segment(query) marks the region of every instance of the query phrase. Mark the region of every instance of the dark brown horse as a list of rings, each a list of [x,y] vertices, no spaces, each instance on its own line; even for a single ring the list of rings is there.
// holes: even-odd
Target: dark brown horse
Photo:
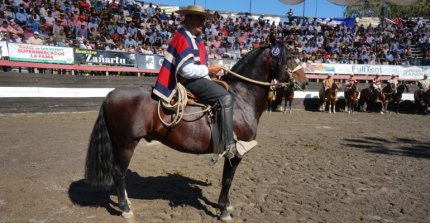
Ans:
[[[391,101],[392,103],[392,104],[390,109],[387,110],[391,111],[395,111],[398,115],[399,112],[398,107],[399,109],[399,105],[402,100],[402,96],[405,91],[408,92],[409,92],[409,88],[406,82],[405,81],[401,81],[399,85],[397,87],[395,92],[392,91],[390,96],[389,94],[389,96],[388,100],[389,100],[388,104],[390,104]],[[390,86],[391,88],[391,90],[394,88]]]
[[[358,102],[358,106],[360,111],[367,111],[369,107],[369,105],[379,105],[381,109],[380,108],[380,113],[383,114],[387,110],[386,107],[388,103],[387,91],[382,90],[378,97],[377,91],[370,88],[364,88],[364,89],[360,91],[360,96]],[[366,109],[364,109],[364,104],[366,104]]]
[[[320,89],[319,94],[319,103],[320,107],[319,110],[321,111],[325,111],[326,103],[328,106],[328,112],[331,113],[336,113],[336,110],[337,92],[342,89],[340,82],[335,81],[332,85],[325,93],[323,88]]]
[[[428,90],[425,92],[424,92],[420,89],[419,89],[414,92],[414,101],[416,112],[417,113],[421,111],[423,111],[425,115],[426,114],[428,113],[428,108],[430,104],[430,90]]]
[[[269,92],[267,98],[267,110],[265,111],[269,112],[273,112],[272,111],[274,107],[274,104],[277,98],[277,92],[276,90],[277,86],[273,85],[269,87]]]
[[[350,113],[354,113],[355,108],[357,104],[358,96],[357,82],[356,84],[355,82],[352,86],[347,89],[344,93],[345,98],[346,106],[345,112]]]
[[[294,79],[291,79],[291,81],[285,84],[277,89],[277,103],[280,107],[280,111],[283,111],[284,114],[288,112],[291,114],[292,112],[291,108],[292,106],[292,102],[294,98],[294,91],[297,90],[304,90],[304,86],[300,86]],[[284,106],[281,105],[285,104],[284,105]]]
[[[170,121],[176,116],[172,111],[162,109],[159,115],[157,111],[158,98],[153,95],[151,86],[124,86],[116,89],[109,93],[102,105],[91,135],[86,160],[85,176],[87,181],[93,185],[108,186],[114,185],[118,195],[118,206],[124,216],[132,218],[133,214],[127,197],[125,179],[127,170],[136,146],[143,137],[147,141],[156,140],[178,151],[195,154],[208,154],[213,153],[213,145],[211,141],[211,129],[208,123],[209,118],[207,113],[192,114],[173,127],[167,127],[161,122],[160,117],[166,122]],[[238,140],[247,141],[254,140],[256,137],[259,120],[264,110],[269,86],[251,82],[251,80],[267,83],[274,78],[286,83],[288,79],[284,68],[287,63],[287,48],[283,45],[279,45],[276,58],[270,53],[271,49],[269,45],[265,45],[251,51],[233,66],[232,71],[245,76],[248,80],[244,80],[227,73],[222,79],[230,85],[229,91],[234,97],[234,131]],[[229,191],[237,168],[242,158],[235,157],[229,160],[225,159],[222,180],[222,186],[218,202],[221,213],[220,219],[226,221],[231,220],[230,212],[232,208],[229,197]],[[183,113],[201,112],[203,108],[192,106],[186,106]],[[297,80],[304,83],[306,75],[299,71],[295,73]]]

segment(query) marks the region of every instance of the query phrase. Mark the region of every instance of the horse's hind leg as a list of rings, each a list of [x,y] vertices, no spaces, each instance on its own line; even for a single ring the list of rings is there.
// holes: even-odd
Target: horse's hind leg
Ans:
[[[118,165],[115,165],[112,174],[117,193],[118,197],[118,205],[121,211],[124,218],[133,218],[133,213],[130,208],[131,202],[129,201],[126,189],[125,179],[128,167],[132,156],[134,152],[134,149],[138,142],[135,142],[125,149],[118,149],[119,153],[117,155]]]
[[[233,219],[232,218],[229,212],[233,210],[233,206],[230,203],[229,196],[229,192],[234,176],[236,170],[241,160],[240,158],[234,157],[235,158],[229,160],[225,159],[223,171],[222,182],[222,186],[218,202],[219,207],[221,212],[220,219],[223,221],[230,221]]]

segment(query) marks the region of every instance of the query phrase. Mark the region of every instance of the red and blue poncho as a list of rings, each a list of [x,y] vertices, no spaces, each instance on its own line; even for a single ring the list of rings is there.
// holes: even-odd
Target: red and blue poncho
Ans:
[[[166,101],[170,101],[175,93],[177,81],[177,76],[178,72],[181,67],[186,61],[190,60],[194,63],[200,65],[207,65],[207,57],[208,57],[204,43],[199,38],[195,38],[190,32],[184,29],[181,29],[174,35],[169,45],[161,68],[159,72],[153,93],[162,99]]]

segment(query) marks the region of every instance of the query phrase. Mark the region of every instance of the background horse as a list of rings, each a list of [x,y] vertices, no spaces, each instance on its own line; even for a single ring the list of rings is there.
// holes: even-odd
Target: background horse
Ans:
[[[397,86],[396,91],[397,89],[396,93],[392,93],[391,96],[390,98],[389,96],[389,103],[392,102],[391,109],[390,107],[389,111],[395,111],[398,115],[399,111],[398,112],[399,105],[402,99],[402,95],[405,91],[408,92],[409,92],[409,88],[405,81],[401,81],[399,85]]]
[[[340,82],[337,82],[335,81],[330,88],[326,90],[326,92],[325,93],[323,87],[319,92],[319,103],[320,107],[319,110],[321,111],[325,111],[326,103],[327,103],[329,110],[328,112],[331,113],[331,112],[336,113],[335,109],[337,98],[337,92],[342,89]]]
[[[283,86],[277,89],[277,95],[278,95],[277,99],[277,103],[280,107],[280,111],[284,111],[284,115],[287,111],[291,114],[292,113],[291,106],[292,108],[292,103],[294,96],[294,91],[298,89],[303,90],[304,90],[304,86],[299,86],[297,82],[293,79],[290,80],[290,81]]]
[[[272,85],[271,87],[270,85],[269,91],[267,97],[267,112],[272,112],[272,111],[276,104],[277,94],[276,88],[278,88],[274,85]]]
[[[369,107],[377,105],[381,106],[380,112],[383,114],[385,109],[386,112],[386,106],[388,102],[386,95],[386,92],[382,91],[381,92],[377,98],[377,94],[375,90],[369,88],[365,88],[360,91],[360,94],[358,102],[358,106],[360,111],[368,111]],[[366,109],[364,109],[364,104],[366,104]]]
[[[352,113],[354,113],[355,107],[356,107],[358,98],[357,83],[353,83],[353,85],[345,91],[345,97],[346,107],[345,112]]]
[[[414,101],[416,112],[417,113],[421,110],[423,110],[425,115],[426,114],[428,113],[428,108],[430,104],[430,90],[427,90],[427,91],[423,93],[421,89],[419,89],[414,92]]]
[[[178,151],[195,154],[208,154],[213,153],[213,144],[211,140],[211,129],[208,122],[208,112],[195,114],[190,113],[202,112],[203,108],[195,106],[188,106],[184,107],[184,113],[190,115],[173,127],[167,127],[160,121],[169,122],[177,115],[169,110],[161,109],[158,114],[158,97],[154,96],[151,86],[125,86],[116,89],[108,94],[101,107],[91,135],[86,159],[85,178],[89,184],[103,186],[115,186],[118,196],[118,206],[124,217],[133,217],[126,191],[125,179],[128,167],[136,146],[143,137],[147,141],[156,140]],[[252,80],[267,83],[274,78],[284,82],[289,81],[284,68],[287,62],[287,49],[284,45],[280,44],[275,56],[270,53],[271,49],[270,45],[264,45],[251,51],[235,64],[231,71],[247,77],[246,81],[230,74],[224,75],[222,79],[230,85],[229,92],[234,96],[234,131],[238,140],[249,141],[256,139],[258,123],[264,109],[267,96],[269,89],[267,85],[250,82]],[[235,172],[241,160],[238,156],[229,160],[225,160],[218,204],[221,212],[221,220],[227,221],[231,220],[230,212],[232,208],[229,197],[229,193]],[[297,81],[306,82],[306,76],[302,73],[296,72]]]

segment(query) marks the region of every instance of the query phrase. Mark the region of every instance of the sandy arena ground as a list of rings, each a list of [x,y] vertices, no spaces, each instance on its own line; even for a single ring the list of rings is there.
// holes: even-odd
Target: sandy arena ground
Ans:
[[[332,114],[298,110],[294,110],[292,115],[277,113],[264,113],[261,119],[257,139],[259,145],[246,156],[239,167],[231,191],[231,201],[235,208],[232,213],[235,222],[395,222],[430,222],[430,116],[406,114],[381,115],[377,113],[357,113],[353,115],[342,113]],[[116,205],[117,199],[114,192],[100,192],[86,185],[83,180],[84,165],[88,140],[92,126],[96,118],[97,112],[82,113],[28,114],[5,114],[0,116],[0,222],[27,222],[34,223],[57,222],[126,222],[119,215]],[[127,178],[127,189],[131,200],[136,222],[219,222],[216,204],[219,195],[222,163],[212,167],[208,165],[209,156],[179,153],[160,144],[141,142],[132,160]]]

